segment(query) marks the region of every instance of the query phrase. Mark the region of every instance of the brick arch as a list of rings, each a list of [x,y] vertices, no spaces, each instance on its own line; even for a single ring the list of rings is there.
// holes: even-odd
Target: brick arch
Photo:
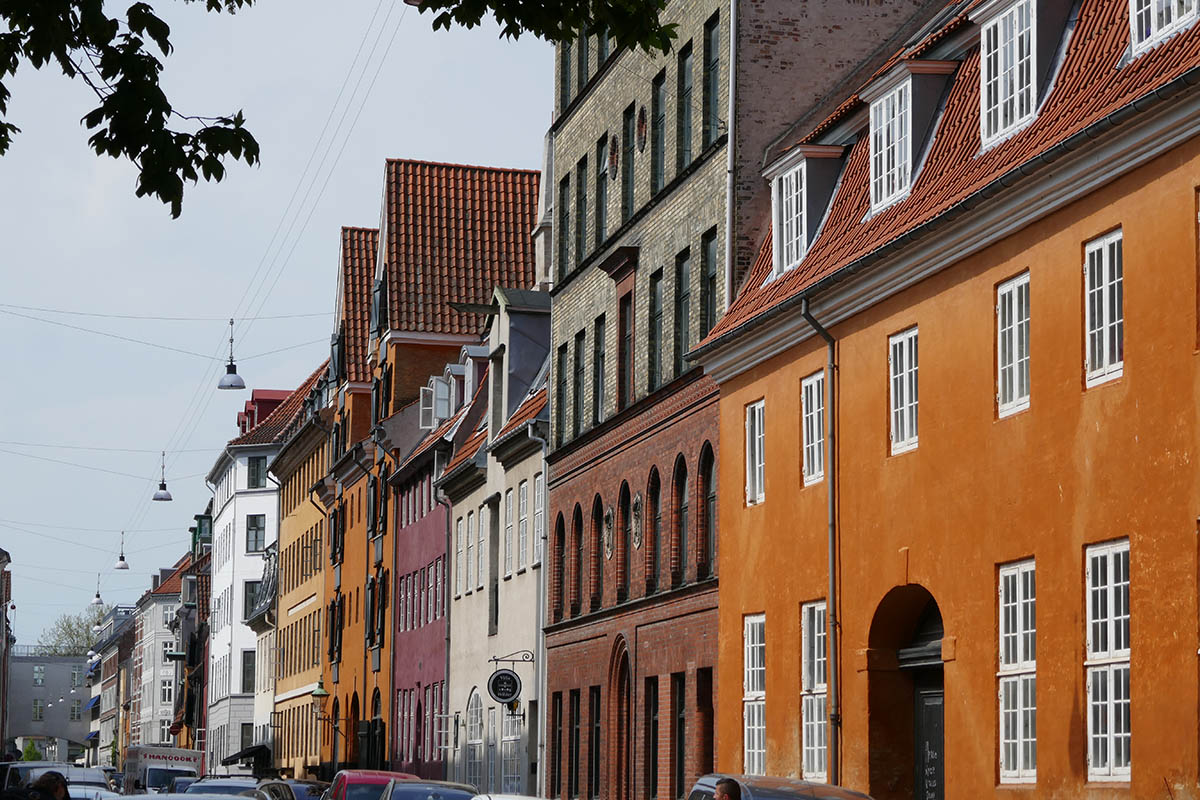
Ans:
[[[689,555],[688,544],[691,525],[691,498],[690,494],[687,463],[682,453],[676,457],[672,475],[671,514],[671,573],[672,585],[680,585],[686,580]]]
[[[583,590],[583,582],[582,578],[585,563],[583,519],[582,510],[580,504],[576,503],[572,517],[571,562],[571,593],[570,600],[572,616],[579,614],[582,608]]]
[[[643,507],[643,546],[645,550],[645,575],[646,593],[650,594],[658,590],[661,582],[662,560],[663,549],[662,544],[662,509],[661,480],[657,466],[652,466],[647,481],[647,485]]]
[[[616,527],[614,547],[617,563],[616,567],[617,601],[622,602],[629,597],[630,582],[631,518],[631,495],[628,482],[622,481],[619,493],[618,509],[615,522]]]
[[[565,522],[561,511],[556,518],[552,551],[551,604],[552,621],[562,620],[564,607],[565,532]]]
[[[714,451],[710,442],[706,440],[702,445],[698,465],[694,508],[696,509],[697,577],[702,579],[716,573],[717,538],[717,480]]]
[[[590,579],[591,609],[596,610],[601,607],[603,600],[603,565],[604,561],[603,542],[604,512],[603,501],[597,492],[592,503],[590,539],[589,547],[590,555]]]

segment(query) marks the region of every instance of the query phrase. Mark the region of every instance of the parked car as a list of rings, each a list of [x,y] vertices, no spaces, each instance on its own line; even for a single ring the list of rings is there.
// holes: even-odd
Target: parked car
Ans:
[[[711,774],[703,776],[697,780],[688,796],[688,800],[714,800],[717,780],[730,777],[740,785],[742,800],[872,800],[868,795],[829,784],[817,783],[786,777]]]
[[[29,776],[34,769],[55,769],[62,770],[74,766],[63,762],[43,761],[17,761],[0,763],[0,789],[24,786],[32,780]]]
[[[294,779],[270,779],[259,782],[254,795],[259,800],[319,800],[331,784],[318,781],[310,781]]]
[[[446,781],[401,779],[389,781],[381,794],[380,800],[471,800],[475,795],[475,787]]]
[[[379,800],[389,782],[393,780],[406,781],[421,781],[420,776],[408,773],[373,770],[348,769],[339,771],[334,777],[332,784],[327,793],[330,800]]]
[[[77,797],[76,788],[81,790],[85,787],[88,789],[109,792],[110,788],[108,777],[104,770],[97,767],[78,767],[73,765],[57,764],[37,766],[29,770],[25,783],[31,783],[47,772],[54,771],[61,773],[66,781],[70,790],[70,797]]]
[[[237,776],[235,777],[205,777],[194,782],[184,789],[183,794],[189,796],[198,794],[221,795],[237,795],[252,791],[256,789],[258,781],[251,776]]]
[[[164,790],[165,793],[183,793],[186,788],[200,779],[193,775],[178,775],[171,778]]]

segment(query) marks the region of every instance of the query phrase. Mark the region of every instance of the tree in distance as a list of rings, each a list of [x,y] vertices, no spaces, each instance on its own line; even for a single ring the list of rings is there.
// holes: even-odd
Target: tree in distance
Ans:
[[[95,638],[92,628],[112,609],[110,605],[89,606],[79,614],[62,614],[39,636],[38,645],[46,649],[46,654],[66,656],[82,655],[90,649]]]
[[[38,68],[55,63],[68,78],[82,80],[96,95],[100,103],[81,118],[91,135],[88,143],[98,155],[129,159],[139,169],[134,193],[140,198],[150,194],[169,206],[173,218],[180,216],[185,184],[224,179],[227,159],[253,165],[259,163],[259,144],[246,126],[242,111],[222,116],[193,116],[177,110],[160,86],[161,59],[171,54],[170,28],[146,2],[133,2],[121,16],[108,16],[102,0],[0,0],[0,157],[6,153],[19,129],[7,116],[11,92],[5,83],[24,62]],[[554,43],[576,39],[583,32],[605,29],[617,46],[667,52],[675,35],[675,26],[662,24],[658,16],[668,0],[403,0],[433,14],[433,28],[476,27],[488,12],[496,18],[504,36],[515,38],[524,32]],[[188,3],[203,3],[208,11],[233,13],[256,0],[181,0]]]
[[[40,761],[44,760],[44,756],[38,749],[31,738],[26,740],[22,755],[22,761]]]

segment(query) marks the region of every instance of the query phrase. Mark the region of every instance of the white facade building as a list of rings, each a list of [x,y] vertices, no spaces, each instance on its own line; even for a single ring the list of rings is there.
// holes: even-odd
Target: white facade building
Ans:
[[[247,427],[243,435],[231,441],[207,476],[214,495],[212,536],[210,630],[208,677],[207,756],[208,774],[220,775],[245,772],[243,767],[222,765],[221,761],[251,746],[254,739],[254,706],[257,635],[246,623],[263,573],[263,555],[268,545],[276,540],[278,528],[278,486],[267,478],[266,466],[279,449],[259,427]],[[243,418],[249,417],[251,406],[261,399],[271,402],[287,394],[255,391]],[[257,443],[258,438],[268,438],[264,444]]]
[[[179,689],[175,665],[180,648],[176,634],[169,628],[180,602],[181,574],[191,560],[186,560],[172,568],[160,570],[153,589],[139,600],[137,613],[139,636],[134,657],[133,677],[136,681],[133,707],[137,709],[137,718],[131,721],[130,744],[174,744],[174,739],[169,730],[173,720],[176,696]]]

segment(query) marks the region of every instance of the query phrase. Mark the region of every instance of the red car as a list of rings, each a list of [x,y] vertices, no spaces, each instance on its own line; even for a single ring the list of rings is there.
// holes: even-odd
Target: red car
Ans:
[[[418,781],[422,780],[418,775],[408,773],[377,770],[366,770],[350,769],[340,771],[335,775],[328,794],[329,800],[379,800],[389,781],[413,780]]]

